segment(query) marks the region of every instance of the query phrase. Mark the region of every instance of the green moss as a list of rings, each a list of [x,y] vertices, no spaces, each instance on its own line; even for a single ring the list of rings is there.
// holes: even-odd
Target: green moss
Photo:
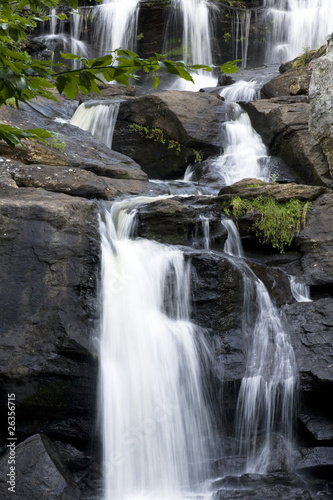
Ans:
[[[233,198],[230,203],[230,208],[232,209],[232,213],[236,220],[241,216],[248,213],[258,213],[258,219],[254,221],[251,228],[258,237],[261,243],[267,243],[282,253],[285,251],[285,247],[290,245],[293,239],[295,234],[300,232],[305,223],[307,213],[311,207],[311,203],[293,199],[283,203],[277,202],[274,198],[267,196],[260,196],[253,200],[249,200],[238,197]]]

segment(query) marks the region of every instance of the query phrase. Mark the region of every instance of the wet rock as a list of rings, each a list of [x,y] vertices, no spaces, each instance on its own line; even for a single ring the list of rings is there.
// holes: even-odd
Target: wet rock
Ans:
[[[311,134],[319,143],[326,156],[329,166],[331,177],[333,177],[333,129],[332,125],[333,113],[332,85],[331,84],[333,76],[333,33],[328,39],[327,50],[326,54],[315,61],[314,67],[311,79],[309,94],[310,94],[310,100],[311,112],[309,124],[309,129]]]
[[[0,380],[0,392],[3,399],[7,394],[16,393],[16,405],[20,410],[21,418],[17,419],[17,435],[26,436],[54,425],[54,432],[49,434],[59,438],[57,427],[61,424],[61,439],[68,435],[73,443],[89,443],[93,425],[97,371],[92,336],[97,318],[96,295],[96,270],[99,264],[99,242],[95,208],[92,203],[80,198],[33,188],[13,188],[1,191],[0,210],[0,225],[1,229],[0,256],[2,283],[0,298],[3,309],[1,321]],[[71,418],[75,420],[76,430],[73,437]],[[3,426],[1,433],[2,439],[6,430]]]
[[[303,272],[306,278],[306,282],[309,284],[324,285],[333,283],[333,239],[331,229],[333,222],[333,195],[328,192],[313,202],[312,207],[307,216],[307,220],[305,228],[297,235],[296,240],[301,251],[304,255],[301,261]]]
[[[221,142],[221,129],[219,120],[217,115],[219,107],[223,104],[221,99],[217,96],[206,93],[168,91],[125,100],[121,102],[113,139],[113,148],[137,161],[150,178],[178,178],[182,176],[189,161],[197,161],[196,154],[210,154],[219,151]],[[188,109],[192,109],[189,115]]]
[[[322,398],[329,398],[329,394],[332,389],[333,379],[333,357],[332,334],[333,318],[332,299],[326,298],[313,302],[288,304],[281,309],[285,315],[291,342],[293,346],[300,377],[300,389],[305,392],[323,389]]]
[[[264,142],[271,150],[273,154],[279,155],[286,163],[290,167],[298,173],[305,183],[316,185],[332,185],[332,180],[330,176],[327,160],[319,143],[313,137],[308,130],[308,126],[310,115],[310,104],[304,102],[301,95],[296,102],[286,102],[286,98],[278,99],[261,100],[249,103],[242,103],[243,108],[248,112],[254,129],[261,135]]]
[[[325,410],[318,408],[313,408],[306,407],[306,410],[299,415],[299,419],[306,428],[313,438],[317,443],[333,441],[333,411],[331,414],[325,415]]]
[[[296,472],[307,475],[316,476],[330,480],[332,479],[333,463],[333,447],[318,447],[316,448],[301,449],[300,452],[301,457],[299,461],[296,466]]]
[[[47,437],[41,434],[35,434],[18,445],[15,450],[15,464],[14,469],[15,473],[14,490],[7,490],[12,485],[7,483],[9,468],[8,460],[10,451],[0,460],[0,490],[2,498],[8,498],[12,495],[19,500],[25,500],[28,498],[32,500],[71,500],[80,498],[80,492],[69,472],[56,451]]]
[[[316,186],[301,185],[292,183],[287,184],[269,183],[255,179],[244,179],[234,184],[221,188],[219,195],[223,199],[227,199],[227,194],[231,197],[239,196],[242,198],[253,200],[259,196],[268,196],[272,197],[277,201],[282,203],[294,199],[313,201],[326,191],[324,187]]]

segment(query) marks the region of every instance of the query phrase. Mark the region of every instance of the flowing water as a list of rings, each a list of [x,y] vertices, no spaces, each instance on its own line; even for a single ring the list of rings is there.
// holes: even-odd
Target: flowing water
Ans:
[[[326,36],[333,31],[333,2],[330,0],[265,0],[264,5],[266,8],[263,21],[266,28],[266,62],[270,64],[275,63],[280,63],[288,61],[303,53],[308,49],[317,49],[326,42]]]
[[[297,370],[294,353],[286,331],[264,285],[241,258],[243,253],[238,231],[231,220],[224,220],[223,223],[228,230],[228,237],[224,248],[225,252],[238,258],[233,262],[242,272],[244,285],[243,326],[244,340],[247,347],[247,356],[246,373],[242,380],[237,402],[236,415],[236,429],[235,452],[246,459],[243,472],[254,473],[266,473],[271,463],[274,451],[277,455],[276,442],[273,438],[274,433],[278,433],[281,441],[279,454],[283,456],[285,467],[291,466],[292,458],[291,454],[297,391]]]
[[[137,24],[138,12],[140,0],[104,0],[102,5],[98,6],[94,9],[94,34],[96,41],[96,48],[99,55],[103,55],[120,48],[132,50],[136,50]]]
[[[136,199],[112,204],[111,210],[105,210],[101,217],[100,228],[102,243],[102,281],[101,285],[102,309],[102,332],[100,349],[101,365],[101,402],[103,410],[104,462],[104,499],[120,500],[142,498],[154,500],[175,500],[201,487],[200,482],[208,477],[207,457],[212,440],[211,424],[203,386],[208,350],[201,332],[190,320],[190,269],[181,251],[176,248],[141,239],[130,239],[135,223],[135,204],[153,200]]]
[[[112,141],[114,129],[118,114],[120,101],[115,100],[109,101],[98,100],[96,101],[89,101],[80,105],[71,119],[70,124],[80,127],[81,129],[90,131],[97,139],[111,149],[112,149]]]
[[[290,286],[292,294],[296,301],[301,302],[311,302],[310,291],[309,286],[303,283],[299,282],[295,276],[290,276],[289,281],[290,279]]]

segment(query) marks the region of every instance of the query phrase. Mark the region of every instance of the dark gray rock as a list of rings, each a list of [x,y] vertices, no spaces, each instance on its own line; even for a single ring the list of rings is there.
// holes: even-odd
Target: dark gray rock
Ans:
[[[298,173],[305,183],[316,185],[332,185],[332,179],[330,175],[327,160],[319,144],[310,133],[308,129],[308,124],[310,116],[310,104],[304,102],[301,95],[296,102],[286,102],[286,98],[278,99],[261,100],[249,103],[242,103],[242,105],[249,115],[254,129],[261,135],[264,142],[271,150],[275,154],[279,155],[286,163],[290,167]],[[293,101],[297,98],[294,96]]]
[[[328,480],[332,480],[333,464],[333,447],[318,447],[316,448],[300,449],[300,455],[301,457],[296,466],[296,471],[302,474],[314,476],[318,476],[324,478]]]
[[[0,493],[3,498],[14,498],[18,500],[56,500],[72,500],[80,498],[80,492],[69,472],[62,461],[60,457],[46,436],[40,434],[36,434],[27,439],[15,447],[10,448],[6,455],[0,460]],[[14,469],[10,469],[9,461],[12,457],[11,452],[15,452],[13,456],[15,456]],[[6,482],[13,477],[13,484]],[[14,490],[9,490],[9,488],[14,486]],[[9,472],[13,474],[8,477]]]
[[[206,93],[168,91],[125,100],[121,102],[113,139],[113,148],[137,161],[150,178],[178,178],[182,176],[189,161],[196,161],[196,152],[203,154],[211,154],[220,150],[221,138],[221,126],[217,115],[224,102],[217,96]],[[133,124],[139,125],[140,129],[133,128]],[[155,135],[149,136],[155,131]]]

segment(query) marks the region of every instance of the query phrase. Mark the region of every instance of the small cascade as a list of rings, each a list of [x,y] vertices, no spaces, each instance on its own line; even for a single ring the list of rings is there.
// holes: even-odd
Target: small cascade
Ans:
[[[141,239],[129,239],[135,225],[135,204],[151,202],[155,199],[139,198],[115,203],[101,215],[100,224],[102,255],[102,275],[101,292],[102,314],[101,320],[102,332],[100,348],[101,368],[101,406],[103,413],[104,500],[117,500],[149,498],[153,500],[177,500],[195,490],[200,491],[199,483],[208,477],[207,458],[212,435],[210,418],[203,386],[205,367],[208,360],[208,351],[200,329],[190,322],[190,268],[181,251],[176,248]]]
[[[182,59],[185,64],[192,65],[199,64],[212,65],[213,61],[212,57],[211,42],[212,35],[211,30],[211,11],[213,7],[207,0],[171,0],[174,6],[174,10],[170,16],[165,38],[164,49],[165,53],[172,53],[175,48],[171,41],[177,31],[178,22],[182,27]],[[191,82],[181,81],[177,81],[172,87],[173,89],[186,90],[193,90],[197,91],[203,87],[215,86],[217,79],[206,73],[199,71],[198,74],[193,74],[194,86]]]
[[[87,40],[87,11],[83,9],[79,10],[72,10],[70,17],[71,34],[70,39],[70,53],[84,57],[90,57]],[[73,69],[77,69],[80,63],[73,61]],[[81,39],[85,37],[85,40]]]
[[[120,101],[114,100],[111,101],[107,100],[99,100],[95,101],[89,101],[80,105],[71,119],[70,124],[80,127],[81,129],[90,131],[97,139],[111,149],[112,149],[112,144],[113,134],[119,110]]]
[[[290,276],[289,278],[291,291],[293,296],[297,302],[311,302],[310,291],[309,286],[305,284],[298,281],[297,280],[295,276]]]
[[[270,27],[267,30],[267,35],[266,63],[282,63],[293,59],[304,52],[309,49],[316,49],[325,43],[327,35],[333,31],[333,2],[330,0],[265,0],[264,3],[265,8],[263,21],[264,25]]]
[[[203,237],[203,245],[204,249],[209,250],[210,248],[210,221],[209,217],[207,217],[201,214],[200,219],[202,227]]]
[[[269,169],[268,165],[269,159],[266,146],[263,143],[261,138],[252,127],[248,114],[235,102],[230,105],[230,118],[228,122],[223,123],[223,143],[224,153],[211,163],[211,168],[225,185],[229,185],[245,178],[253,178],[260,179],[265,181],[269,181]]]
[[[94,8],[94,31],[96,43],[96,48],[99,55],[103,55],[120,48],[136,51],[137,29],[137,24],[138,12],[140,0],[103,0],[103,4]]]
[[[247,65],[247,59],[249,40],[250,27],[251,17],[251,10],[235,10],[233,16],[233,23],[232,27],[233,33],[233,39],[235,40],[235,44],[234,59],[242,59],[241,65],[242,69],[245,69]],[[241,50],[239,52],[239,45]]]
[[[241,80],[233,84],[223,88],[220,94],[227,102],[249,102],[260,98],[260,85],[258,86],[256,81],[247,81]]]
[[[242,380],[237,402],[236,415],[236,441],[239,445],[238,451],[240,456],[245,458],[245,464],[243,472],[252,473],[266,473],[270,464],[276,444],[273,439],[273,433],[279,433],[284,451],[284,459],[287,463],[291,464],[291,450],[295,413],[295,404],[297,381],[297,369],[293,350],[282,324],[277,310],[274,306],[264,285],[242,259],[234,264],[239,267],[243,273],[244,289],[243,330],[247,347],[247,360],[246,373]],[[239,258],[242,254],[238,231],[230,219],[222,222],[228,230],[228,238],[225,245],[225,251]]]

